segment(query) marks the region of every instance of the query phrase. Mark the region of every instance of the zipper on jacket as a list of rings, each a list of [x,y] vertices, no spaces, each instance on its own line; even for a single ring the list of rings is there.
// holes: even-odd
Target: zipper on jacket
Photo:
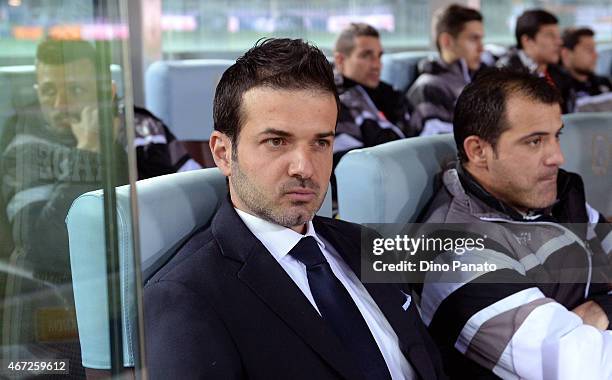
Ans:
[[[559,228],[563,231],[568,232],[572,237],[573,235],[575,241],[579,243],[583,248],[585,250],[588,262],[588,270],[587,279],[584,298],[588,298],[589,291],[592,278],[592,259],[593,253],[590,249],[588,242],[589,241],[583,240],[578,236],[574,232],[560,224],[549,222],[534,221],[526,222],[521,222],[500,218],[481,217],[478,219],[485,221],[498,222],[514,224],[518,225],[533,224],[546,225],[555,227]]]

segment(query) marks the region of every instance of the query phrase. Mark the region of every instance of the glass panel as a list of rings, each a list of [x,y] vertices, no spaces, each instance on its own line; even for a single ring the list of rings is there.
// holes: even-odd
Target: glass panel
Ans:
[[[248,0],[162,0],[162,51],[167,59],[202,57],[208,58],[233,57],[251,47],[258,38],[278,36],[306,38],[329,52],[340,29],[349,21],[365,21],[381,30],[383,45],[387,51],[430,48],[430,24],[432,8],[452,3],[447,1],[407,0],[340,0],[328,1],[314,0],[310,1]],[[468,5],[479,6],[485,18],[486,42],[514,45],[513,31],[516,19],[526,8],[542,7],[554,13],[559,17],[562,27],[577,25],[590,26],[595,30],[598,41],[612,41],[612,3],[608,0],[559,0],[553,1],[533,0],[466,1]]]
[[[89,356],[89,369],[122,371],[124,363],[134,365],[134,358],[122,360],[123,352],[122,335],[127,327],[121,323],[121,299],[134,305],[134,294],[120,293],[119,265],[115,186],[129,183],[133,144],[132,132],[124,125],[133,125],[130,112],[125,113],[123,104],[132,104],[126,64],[128,30],[123,1],[43,0],[32,1],[11,0],[0,2],[0,173],[0,277],[1,359],[0,376],[19,372],[26,377],[33,374],[61,374],[73,379],[85,378],[84,340],[96,352]],[[128,234],[126,255],[121,264],[134,278],[134,262]],[[98,325],[98,336],[83,336]],[[84,198],[79,196],[97,189],[103,190]],[[131,226],[129,212],[121,223]],[[14,364],[45,361],[48,365],[24,364]],[[79,308],[78,298],[87,302]],[[126,206],[129,211],[129,191]],[[97,293],[86,293],[93,288]]]
[[[218,0],[205,1],[183,0],[162,0],[162,23],[163,51],[166,56],[183,56],[194,55],[210,57],[228,56],[228,52],[242,52],[251,47],[258,38],[278,36],[308,39],[324,49],[331,51],[338,32],[351,21],[365,21],[380,29],[385,50],[393,50],[427,46],[429,42],[429,26],[430,2],[423,0],[377,0],[323,1],[235,0],[230,1]]]
[[[519,15],[524,11],[531,8],[543,8],[555,14],[559,19],[562,28],[573,26],[588,26],[595,30],[597,41],[612,41],[612,4],[609,0],[549,1],[527,0],[513,1],[505,0],[503,1],[481,1],[481,12],[483,13],[487,42],[498,43],[510,45],[516,44],[514,33],[514,26]]]

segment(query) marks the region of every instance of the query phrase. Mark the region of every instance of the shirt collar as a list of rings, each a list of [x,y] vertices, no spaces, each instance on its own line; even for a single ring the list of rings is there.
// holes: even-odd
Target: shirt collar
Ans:
[[[521,61],[522,64],[527,68],[530,73],[536,73],[541,76],[541,74],[537,72],[538,66],[538,64],[522,50],[520,48],[518,51],[518,56]]]
[[[306,233],[303,235],[289,228],[270,222],[241,210],[235,208],[238,215],[247,227],[275,258],[278,261],[284,258],[290,251],[303,237],[312,236],[317,242],[322,251],[326,248],[322,240],[318,237],[314,228],[312,221],[308,221]]]
[[[456,167],[460,182],[466,192],[471,194],[489,206],[516,221],[532,221],[541,219],[551,214],[552,206],[544,209],[534,209],[530,210],[526,213],[522,213],[518,211],[504,202],[496,198],[480,185],[474,177],[458,162]]]

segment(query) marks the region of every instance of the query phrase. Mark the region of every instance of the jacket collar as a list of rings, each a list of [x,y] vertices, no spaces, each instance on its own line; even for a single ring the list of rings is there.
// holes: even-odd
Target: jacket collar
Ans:
[[[325,361],[345,378],[352,379],[358,379],[362,378],[334,333],[327,326],[313,307],[288,275],[257,238],[253,235],[240,218],[234,209],[228,196],[222,203],[212,222],[212,233],[218,244],[224,257],[243,263],[237,274],[238,278],[299,336]]]
[[[529,72],[533,74],[537,74],[538,66],[538,64],[521,49],[517,49],[517,53],[516,53],[522,64]]]
[[[504,215],[508,216],[514,220],[523,220],[523,215],[518,212],[513,208],[502,201],[497,199],[481,186],[476,180],[468,171],[464,169],[462,165],[458,163],[456,167],[457,175],[465,193],[472,195],[493,209]]]
[[[475,72],[470,72],[470,71],[465,60],[461,59],[448,63],[444,61],[440,58],[436,58],[423,62],[422,73],[426,73],[434,75],[439,75],[443,73],[448,72],[454,74],[455,76],[462,77],[466,84],[470,83]]]
[[[361,379],[362,375],[357,370],[339,341],[291,279],[258,239],[251,232],[237,214],[228,196],[222,203],[212,222],[212,234],[217,241],[223,257],[244,263],[238,273],[238,278],[248,286],[259,298],[294,330],[307,344],[344,377],[350,379]],[[413,304],[406,313],[402,307],[406,300],[405,294],[395,284],[365,284],[365,287],[386,317],[398,336],[401,350],[421,378],[431,378],[436,374],[426,349],[419,325],[420,321]],[[353,241],[351,236],[346,236],[335,230],[333,225],[322,218],[315,216],[313,223],[318,235],[332,245],[359,278],[361,270],[360,240]]]
[[[517,211],[506,203],[496,198],[480,185],[474,177],[457,161],[455,174],[449,171],[444,177],[444,181],[447,188],[456,196],[463,196],[469,199],[466,195],[470,195],[488,207],[478,210],[475,204],[470,204],[472,214],[479,216],[491,216],[491,213],[499,213],[498,217],[505,218],[509,218],[515,221],[521,221],[525,222],[534,221],[542,221],[570,223],[571,219],[565,220],[565,210],[569,202],[569,197],[574,194],[582,188],[582,182],[578,176],[572,173],[569,173],[562,169],[559,169],[557,182],[557,201],[551,206],[546,208],[529,210],[528,214],[522,214]]]

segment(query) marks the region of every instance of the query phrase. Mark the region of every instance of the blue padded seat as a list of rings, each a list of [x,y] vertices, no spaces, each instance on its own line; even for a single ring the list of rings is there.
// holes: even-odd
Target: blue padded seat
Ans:
[[[3,91],[0,91],[0,128],[10,117],[14,115],[16,110],[28,106],[37,101],[36,93],[33,87],[35,80],[34,66],[30,65],[24,66],[12,66],[0,67],[0,87]]]
[[[209,139],[213,129],[213,119],[212,115],[213,101],[216,87],[224,71],[235,62],[231,60],[222,60],[204,59],[202,60],[165,61],[156,62],[149,66],[146,72],[145,88],[146,108],[165,122],[179,140],[190,141],[205,141]]]
[[[441,172],[443,164],[453,159],[456,154],[455,143],[451,134],[428,137],[420,137],[396,141],[369,148],[354,150],[345,155],[338,165],[335,172],[338,186],[338,210],[340,218],[359,223],[403,223],[415,221],[434,192],[434,184],[436,175]],[[587,200],[591,205],[608,217],[612,217],[612,113],[582,113],[563,115],[564,128],[561,145],[565,158],[564,169],[580,174],[585,182]]]
[[[564,129],[560,141],[565,159],[564,169],[578,173],[582,176],[585,186],[586,194],[588,203],[607,217],[612,217],[612,111],[603,113],[586,113],[568,114],[563,116]]]
[[[338,189],[338,212],[341,219],[358,223],[399,223],[414,222],[423,208],[434,194],[434,177],[441,172],[445,164],[456,159],[456,150],[452,134],[404,139],[372,147],[350,151],[340,161],[335,171]]]
[[[595,70],[598,75],[606,76],[612,79],[612,44],[599,44],[596,49],[599,55],[597,63],[596,70]]]
[[[73,202],[66,219],[68,234],[76,310],[83,365],[88,368],[99,369],[111,369],[105,248],[103,194],[101,189],[81,195]],[[226,191],[225,178],[217,169],[206,169],[161,176],[137,182],[141,264],[143,272],[147,272],[155,262],[181,242],[182,238],[209,222]],[[116,189],[121,289],[124,361],[124,366],[134,366],[137,340],[136,322],[134,255],[132,232],[130,196],[130,185],[125,185]]]
[[[398,91],[405,92],[416,79],[418,75],[418,63],[424,59],[437,57],[438,53],[434,51],[408,51],[410,52],[387,53],[382,56],[382,62],[381,79],[390,84]]]
[[[208,224],[227,192],[225,178],[217,168],[211,168],[156,177],[136,182],[138,221],[142,278],[146,280],[167,261],[180,245],[195,231]],[[83,366],[90,369],[111,369],[106,268],[105,251],[103,193],[98,190],[83,194],[73,202],[66,219],[68,233],[76,311]],[[130,196],[130,185],[117,187],[117,228],[120,271],[119,275],[121,290],[121,315],[123,331],[124,366],[129,367],[134,366],[137,347],[135,288],[134,253]],[[329,192],[318,215],[331,216],[331,192]]]

